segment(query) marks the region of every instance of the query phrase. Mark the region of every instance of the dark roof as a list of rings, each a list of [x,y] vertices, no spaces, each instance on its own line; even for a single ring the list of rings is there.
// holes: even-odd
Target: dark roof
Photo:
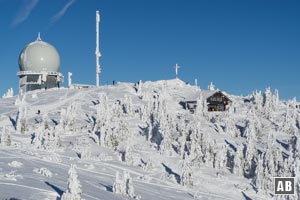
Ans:
[[[200,90],[202,91],[198,91],[190,95],[185,97],[184,101],[187,102],[192,102],[197,101],[197,100],[200,96],[201,93],[203,99],[207,99],[217,93],[221,93],[228,101],[231,101],[225,94],[220,91],[216,90],[217,91]]]
[[[226,100],[231,102],[231,100],[224,94],[220,91],[215,92],[214,94],[207,98],[211,98],[209,97],[213,96],[217,94],[220,94],[222,97],[223,95]]]

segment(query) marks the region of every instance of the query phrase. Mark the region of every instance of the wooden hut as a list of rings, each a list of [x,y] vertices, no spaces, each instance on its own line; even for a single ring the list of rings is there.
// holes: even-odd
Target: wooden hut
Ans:
[[[232,102],[227,96],[220,91],[200,91],[195,94],[191,95],[190,96],[185,98],[183,102],[182,100],[180,103],[184,109],[190,110],[193,114],[197,106],[197,100],[201,94],[202,96],[202,98],[206,100],[208,111],[227,111]]]

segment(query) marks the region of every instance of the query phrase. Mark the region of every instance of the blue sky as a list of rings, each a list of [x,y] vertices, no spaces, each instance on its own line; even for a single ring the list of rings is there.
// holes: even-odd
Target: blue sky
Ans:
[[[111,84],[112,80],[134,82],[141,80],[157,80],[174,78],[175,74],[173,67],[177,62],[181,67],[179,75],[182,80],[193,83],[196,77],[201,87],[205,89],[211,80],[217,87],[232,94],[248,94],[257,89],[262,90],[269,86],[273,89],[278,88],[282,99],[286,99],[294,97],[300,98],[300,1],[276,0],[132,0],[0,0],[0,64],[2,71],[0,75],[0,94],[4,93],[8,88],[13,87],[17,92],[18,80],[16,73],[19,69],[17,64],[19,53],[26,44],[36,39],[37,33],[41,32],[42,39],[54,45],[60,53],[61,59],[61,71],[65,76],[65,86],[67,82],[67,71],[73,71],[73,82],[91,84],[95,84],[95,12],[98,8],[101,13],[100,45],[102,56],[100,63],[102,67],[101,84]]]

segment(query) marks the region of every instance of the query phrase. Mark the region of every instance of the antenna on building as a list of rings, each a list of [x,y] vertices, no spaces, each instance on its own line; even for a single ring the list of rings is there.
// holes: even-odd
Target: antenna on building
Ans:
[[[100,79],[99,81],[99,76],[101,72],[101,69],[99,61],[100,61],[101,54],[99,50],[99,30],[100,18],[100,14],[98,10],[96,12],[96,49],[95,53],[96,57],[96,87],[100,86],[99,85]]]
[[[38,32],[37,41],[41,41],[42,40],[41,37],[40,32]]]
[[[180,67],[176,62],[175,68],[174,66],[175,69],[176,79],[178,79],[178,71]]]

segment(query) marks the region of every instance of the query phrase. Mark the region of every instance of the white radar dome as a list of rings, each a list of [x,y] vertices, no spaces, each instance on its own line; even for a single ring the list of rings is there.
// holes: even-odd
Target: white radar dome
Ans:
[[[57,72],[59,71],[60,61],[60,57],[57,51],[53,46],[48,43],[41,40],[40,36],[39,34],[37,40],[27,45],[21,52],[19,58],[19,67],[21,71],[31,71],[35,72],[48,71]]]

